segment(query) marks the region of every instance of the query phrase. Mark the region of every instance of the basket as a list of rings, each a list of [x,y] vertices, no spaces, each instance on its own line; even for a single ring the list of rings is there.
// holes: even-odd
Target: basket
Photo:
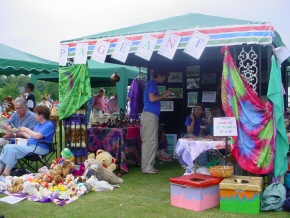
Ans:
[[[212,176],[222,178],[226,178],[232,176],[233,174],[234,169],[233,166],[212,166],[214,167],[210,167],[209,170]]]

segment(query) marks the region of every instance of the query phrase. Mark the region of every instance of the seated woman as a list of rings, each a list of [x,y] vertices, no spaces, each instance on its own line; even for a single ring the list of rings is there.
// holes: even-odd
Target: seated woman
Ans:
[[[26,127],[20,127],[19,132],[29,140],[26,146],[13,144],[8,144],[4,147],[0,156],[0,175],[2,172],[2,176],[10,175],[11,169],[16,165],[18,160],[24,157],[28,154],[32,152],[42,155],[48,154],[50,151],[49,145],[40,142],[52,143],[55,131],[55,127],[51,121],[49,121],[50,111],[48,107],[44,105],[39,106],[35,107],[34,111],[36,115],[35,120],[36,118],[36,123],[33,130]]]
[[[187,132],[184,136],[185,138],[193,136],[206,135],[212,134],[211,133],[212,129],[210,125],[210,121],[205,117],[205,108],[203,104],[201,103],[196,104],[196,105],[193,113],[187,116],[185,124],[187,128]],[[198,165],[206,165],[210,160],[208,151],[204,151],[206,152],[201,153],[198,158]],[[186,172],[183,174],[185,175],[193,173],[194,164],[193,162],[191,166],[186,166],[186,165],[183,159],[180,156],[178,157],[179,161],[183,167],[186,167]]]
[[[185,125],[187,128],[187,134],[192,134],[196,136],[202,135],[206,135],[210,134],[210,123],[206,117],[205,116],[205,108],[203,104],[201,103],[196,104],[196,105],[193,113],[187,116],[186,120]]]

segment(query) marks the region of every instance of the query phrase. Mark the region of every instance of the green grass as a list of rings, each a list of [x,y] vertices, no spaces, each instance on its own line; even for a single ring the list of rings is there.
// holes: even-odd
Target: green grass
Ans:
[[[41,203],[24,200],[16,204],[12,205],[0,202],[0,215],[3,214],[5,218],[16,217],[14,218],[23,217],[35,218],[44,217],[63,217],[65,218],[82,217],[86,218],[91,217],[108,217],[112,218],[119,217],[181,217],[224,217],[228,218],[235,217],[253,217],[253,215],[244,215],[232,213],[227,213],[220,211],[219,206],[202,212],[196,212],[172,206],[170,202],[171,189],[169,179],[175,177],[182,175],[184,172],[177,160],[170,163],[157,163],[156,168],[160,170],[159,174],[155,175],[150,175],[142,174],[139,167],[130,168],[129,173],[123,176],[124,182],[119,188],[112,191],[96,192],[93,191],[83,196],[76,201],[63,207],[58,206],[53,203]],[[263,212],[254,216],[273,217],[289,217],[289,212],[284,211],[282,212]],[[6,196],[0,194],[0,198]],[[63,147],[65,145],[63,136]],[[59,136],[57,138],[59,143]]]
[[[83,196],[76,201],[63,207],[56,206],[54,203],[41,203],[25,200],[13,205],[0,202],[0,214],[5,215],[5,218],[16,217],[28,217],[32,218],[37,217],[86,217],[162,217],[247,217],[253,217],[253,215],[243,215],[223,212],[217,207],[201,212],[196,212],[172,206],[170,202],[170,193],[171,189],[169,179],[183,174],[183,170],[175,159],[172,163],[158,163],[156,167],[161,171],[156,175],[148,175],[142,174],[139,167],[130,168],[129,173],[123,176],[124,182],[119,188],[112,191],[96,192],[91,192]],[[255,216],[272,217],[289,217],[289,212],[284,211],[282,212],[263,212]]]

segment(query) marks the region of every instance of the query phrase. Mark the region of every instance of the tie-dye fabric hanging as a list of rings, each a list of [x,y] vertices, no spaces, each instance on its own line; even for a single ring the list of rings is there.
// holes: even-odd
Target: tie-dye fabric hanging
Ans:
[[[273,171],[274,166],[273,162],[275,154],[275,147],[274,145],[275,141],[273,115],[273,106],[268,102],[263,102],[246,81],[242,78],[228,49],[226,47],[224,55],[222,83],[222,99],[223,109],[227,117],[235,117],[237,121],[238,135],[231,138],[232,146],[232,154],[236,159],[238,163],[244,170],[258,174],[266,174]]]

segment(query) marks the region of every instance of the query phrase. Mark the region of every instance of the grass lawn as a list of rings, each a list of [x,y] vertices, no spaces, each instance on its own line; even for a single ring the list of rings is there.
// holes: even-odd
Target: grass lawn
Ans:
[[[53,203],[41,203],[25,200],[13,205],[0,202],[0,214],[4,214],[5,218],[15,217],[31,217],[29,218],[40,217],[101,217],[228,217],[253,217],[253,215],[244,215],[221,212],[218,207],[213,208],[202,212],[196,212],[172,206],[170,202],[170,193],[171,189],[169,179],[170,178],[182,175],[183,170],[175,159],[172,163],[158,163],[156,167],[161,171],[156,175],[146,175],[141,173],[140,168],[136,167],[130,169],[128,174],[123,176],[124,182],[119,188],[112,191],[96,192],[91,192],[83,196],[75,202],[62,207],[57,206]],[[285,211],[281,212],[263,212],[255,216],[268,217],[290,217],[288,212]],[[5,195],[0,195],[1,198]]]

